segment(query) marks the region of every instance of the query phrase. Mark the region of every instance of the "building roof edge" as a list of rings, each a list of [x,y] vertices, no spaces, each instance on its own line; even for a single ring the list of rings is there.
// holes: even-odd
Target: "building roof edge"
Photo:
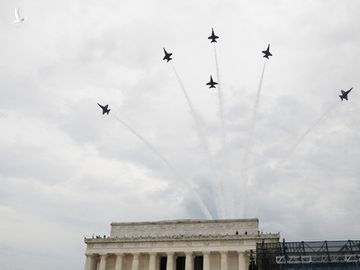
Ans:
[[[242,222],[254,222],[259,223],[259,219],[257,218],[248,218],[246,219],[215,219],[211,220],[205,219],[182,219],[170,220],[150,221],[129,222],[113,222],[112,221],[111,226],[127,225],[149,225],[170,224],[186,224],[207,223],[221,223]]]

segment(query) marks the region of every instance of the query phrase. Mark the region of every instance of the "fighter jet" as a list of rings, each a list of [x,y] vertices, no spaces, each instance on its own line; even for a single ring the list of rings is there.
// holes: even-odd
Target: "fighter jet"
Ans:
[[[169,53],[164,49],[166,48],[163,48],[165,55],[163,58],[163,60],[167,60],[168,63],[171,59],[172,60],[171,56],[172,54],[173,53]]]
[[[208,37],[208,39],[211,39],[211,43],[216,42],[217,42],[216,39],[220,38],[214,34],[214,31],[212,27],[212,32],[211,36]]]
[[[273,56],[272,55],[270,52],[270,44],[269,44],[266,50],[265,50],[261,52],[265,55],[262,57],[269,59],[269,56]]]
[[[210,76],[210,80],[207,84],[206,82],[206,85],[210,85],[209,88],[217,88],[214,86],[218,84],[218,83],[214,81],[213,80],[212,76]]]
[[[25,19],[23,16],[22,18],[20,14],[20,10],[19,8],[15,8],[15,18],[14,23],[18,24],[19,23],[23,22]]]
[[[338,96],[341,98],[341,101],[345,100],[343,99],[348,100],[348,95],[351,91],[353,88],[352,88],[347,91],[341,90],[341,95]]]
[[[98,103],[97,104],[101,107],[103,116],[105,113],[108,115],[111,109],[108,109],[108,105],[106,105],[104,106]]]

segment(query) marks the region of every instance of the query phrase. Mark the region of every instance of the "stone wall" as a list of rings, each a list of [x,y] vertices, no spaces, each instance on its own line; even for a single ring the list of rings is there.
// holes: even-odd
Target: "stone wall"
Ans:
[[[178,220],[170,221],[148,222],[138,222],[112,223],[110,237],[127,238],[150,237],[186,236],[203,235],[233,235],[237,232],[240,234],[258,234],[258,219],[229,219],[227,220]]]

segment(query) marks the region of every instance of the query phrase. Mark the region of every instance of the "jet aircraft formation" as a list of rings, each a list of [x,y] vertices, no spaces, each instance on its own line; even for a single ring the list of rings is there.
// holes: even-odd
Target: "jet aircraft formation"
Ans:
[[[173,60],[172,55],[174,54],[169,52],[164,48],[163,47],[164,55],[163,60],[168,62],[172,60]],[[344,100],[348,100],[348,95],[351,91],[354,88],[351,88],[347,91],[341,90],[341,94],[339,96],[342,102]],[[215,35],[214,29],[212,27],[211,31],[211,35],[207,38],[212,41],[209,42],[211,43],[217,43],[217,39],[219,39],[219,36]],[[270,44],[268,44],[267,49],[261,52],[265,55],[262,56],[268,60],[270,56],[273,56],[271,52],[270,51]],[[205,84],[209,86],[209,88],[216,88],[217,82],[213,80],[213,78],[211,74],[210,76],[210,81]],[[21,17],[19,13],[19,9],[16,9],[15,12],[16,22],[18,23],[24,21],[24,18]],[[110,110],[109,108],[108,110],[108,105],[103,106],[98,103],[102,110],[102,114],[109,114]]]
[[[15,8],[15,18],[14,23],[18,24],[24,22],[25,18],[20,15],[20,8]],[[346,91],[342,90],[341,89],[341,93],[339,96],[341,100],[341,101],[346,100],[348,100],[348,94],[352,91],[353,87]],[[219,39],[219,36],[215,35],[214,29],[212,27],[211,31],[211,35],[207,38],[209,39],[211,43],[217,43],[217,39]],[[270,51],[270,44],[268,44],[267,49],[261,52],[265,55],[262,56],[268,60],[270,56],[273,56],[271,52]],[[164,54],[163,60],[165,60],[168,62],[172,60],[172,53],[167,52],[165,48],[163,48]],[[208,85],[210,89],[211,88],[216,88],[217,82],[213,80],[212,76],[210,74],[210,81],[205,85]],[[98,103],[102,110],[102,115],[106,114],[108,115],[110,111],[110,109],[108,109],[108,105],[103,106]]]

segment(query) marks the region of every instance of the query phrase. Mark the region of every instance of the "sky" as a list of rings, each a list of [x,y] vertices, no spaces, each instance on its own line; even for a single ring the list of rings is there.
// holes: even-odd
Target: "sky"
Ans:
[[[51,0],[0,0],[0,268],[9,270],[28,269],[82,269],[85,261],[83,236],[110,234],[110,222],[198,218],[259,218],[262,232],[279,232],[287,241],[310,240],[359,239],[360,169],[359,125],[360,101],[358,67],[360,60],[360,2],[356,0],[337,1],[303,0],[248,1],[240,0],[181,1],[167,0]],[[269,45],[273,56],[266,62],[261,87],[260,80],[265,62],[261,53]],[[17,6],[26,20],[20,24],[14,24],[14,10]],[[221,84],[215,90],[206,87],[210,75]],[[110,115],[102,115],[97,103],[110,104]],[[219,37],[216,46],[208,41],[212,26]],[[338,94],[352,87],[348,101],[341,102]],[[163,47],[173,54],[173,60],[167,64],[163,59]],[[215,49],[218,62],[216,70]]]

